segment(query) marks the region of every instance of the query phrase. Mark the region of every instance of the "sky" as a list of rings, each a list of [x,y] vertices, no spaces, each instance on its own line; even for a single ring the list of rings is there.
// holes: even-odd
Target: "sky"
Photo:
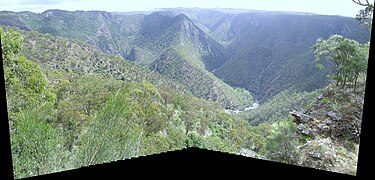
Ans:
[[[354,17],[362,7],[352,2],[352,0],[0,0],[0,11],[6,10],[11,11],[30,11],[39,13],[49,9],[59,9],[72,11],[79,10],[100,10],[112,12],[144,11],[150,11],[162,8],[187,7],[214,8],[236,8],[256,10],[283,11],[308,12],[311,13],[327,15],[339,15],[343,16]]]

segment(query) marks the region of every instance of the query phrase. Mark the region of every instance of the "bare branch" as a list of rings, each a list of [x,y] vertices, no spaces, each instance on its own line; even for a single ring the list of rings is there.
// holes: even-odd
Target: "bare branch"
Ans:
[[[366,0],[366,3],[362,3],[361,0],[352,0],[353,2],[357,4],[363,6],[367,6],[365,7],[370,6],[372,5],[367,1],[369,0]]]

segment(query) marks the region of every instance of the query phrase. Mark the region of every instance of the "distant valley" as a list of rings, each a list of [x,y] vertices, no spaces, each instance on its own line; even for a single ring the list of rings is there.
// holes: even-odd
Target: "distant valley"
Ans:
[[[230,9],[168,8],[153,12],[117,12],[48,10],[41,13],[0,11],[0,30],[10,129],[15,178],[26,177],[169,151],[195,147],[238,154],[244,156],[271,160],[349,174],[355,174],[357,165],[359,139],[366,75],[370,33],[353,18],[306,13],[258,11]],[[327,58],[330,51],[346,54],[317,63],[317,55]],[[339,62],[336,70],[328,66]]]
[[[221,80],[232,86],[246,89],[254,94],[262,103],[284,90],[305,91],[310,91],[321,88],[328,84],[327,75],[331,72],[325,71],[318,71],[315,65],[314,58],[311,47],[319,37],[326,38],[334,34],[339,34],[363,43],[369,41],[369,32],[365,30],[352,18],[336,16],[327,16],[312,14],[306,14],[258,11],[235,11],[212,9],[175,9],[174,8],[146,14],[112,13],[101,11],[81,11],[71,12],[59,10],[49,10],[39,14],[28,12],[15,13],[11,12],[0,12],[0,24],[16,26],[25,30],[31,30],[86,42],[106,53],[115,55],[144,66],[149,67],[162,56],[170,49],[174,49],[187,63],[185,68],[194,69],[188,71],[201,71],[200,77],[194,79],[203,83],[221,84],[216,91],[224,91],[229,88],[224,85]],[[205,98],[215,99],[222,98],[228,108],[242,108],[249,104],[229,102],[238,100],[218,97],[221,92],[208,92],[204,90],[195,94],[202,98],[209,93]],[[177,79],[183,84],[196,84],[184,74],[180,74]],[[170,77],[177,75],[169,70],[162,73]]]

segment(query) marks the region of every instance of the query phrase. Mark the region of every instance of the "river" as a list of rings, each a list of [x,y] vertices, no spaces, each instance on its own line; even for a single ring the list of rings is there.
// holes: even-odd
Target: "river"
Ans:
[[[236,110],[225,109],[225,113],[226,112],[230,114],[234,113],[238,113],[252,110],[258,108],[259,106],[260,105],[258,100],[256,98],[254,103],[250,105],[245,108],[243,109],[245,110],[234,109]]]

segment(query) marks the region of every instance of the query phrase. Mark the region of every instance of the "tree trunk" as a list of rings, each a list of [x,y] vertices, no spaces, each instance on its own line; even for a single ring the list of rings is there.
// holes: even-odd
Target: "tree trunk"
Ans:
[[[136,153],[136,157],[138,157],[139,152],[140,140],[143,133],[143,132],[142,130],[138,138],[137,143]]]
[[[360,75],[356,75],[355,78],[354,90],[352,91],[355,93],[357,85],[358,77]]]

